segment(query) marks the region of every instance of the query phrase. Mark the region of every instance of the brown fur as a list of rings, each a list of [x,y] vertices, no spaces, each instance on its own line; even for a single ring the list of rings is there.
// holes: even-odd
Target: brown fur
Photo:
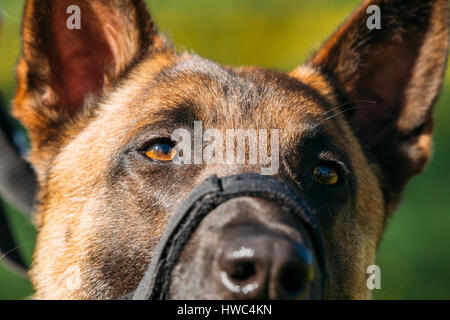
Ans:
[[[318,129],[351,166],[352,185],[333,200],[331,196],[322,201],[315,186],[310,187],[312,201],[330,212],[330,219],[322,220],[330,278],[323,293],[326,298],[370,298],[370,293],[365,285],[366,268],[375,262],[375,254],[388,216],[393,213],[406,182],[423,169],[429,158],[432,126],[431,110],[442,83],[448,47],[448,5],[446,0],[412,1],[365,1],[312,58],[308,63],[288,74],[251,67],[232,69],[223,67],[193,55],[176,53],[156,31],[141,1],[68,1],[82,7],[91,20],[82,20],[96,36],[63,28],[66,1],[27,1],[23,21],[23,52],[17,69],[18,85],[14,105],[14,113],[28,129],[32,143],[30,159],[38,175],[40,190],[37,207],[39,232],[31,275],[38,299],[83,299],[116,298],[135,288],[150,260],[153,248],[161,235],[169,217],[192,187],[214,172],[220,175],[256,171],[252,166],[227,166],[193,165],[186,169],[150,166],[132,152],[154,135],[170,136],[171,131],[194,120],[202,120],[204,128],[280,128],[280,154],[284,160],[276,177],[297,186],[306,184],[304,154],[311,151],[302,143],[312,127]],[[365,8],[374,2],[382,8],[384,29],[372,32],[365,27]],[[181,258],[187,267],[174,273],[181,279],[183,272],[197,272],[191,265],[197,258],[187,254]],[[95,52],[89,51],[95,41]]]

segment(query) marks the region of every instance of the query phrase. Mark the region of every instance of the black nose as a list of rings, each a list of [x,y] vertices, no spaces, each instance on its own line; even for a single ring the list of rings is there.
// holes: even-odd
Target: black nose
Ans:
[[[218,260],[218,268],[216,278],[224,290],[229,292],[225,295],[238,299],[298,299],[307,298],[309,286],[314,277],[314,271],[312,257],[306,246],[301,243],[296,243],[282,236],[269,233],[262,233],[237,237],[224,242]]]

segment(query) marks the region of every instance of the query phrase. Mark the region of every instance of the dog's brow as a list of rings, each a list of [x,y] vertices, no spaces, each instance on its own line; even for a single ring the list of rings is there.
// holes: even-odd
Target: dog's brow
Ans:
[[[161,124],[168,123],[172,126],[190,126],[195,121],[199,119],[199,117],[196,111],[194,104],[187,101],[183,103],[171,108],[166,108],[155,111],[153,115],[154,119],[158,119],[157,122]]]

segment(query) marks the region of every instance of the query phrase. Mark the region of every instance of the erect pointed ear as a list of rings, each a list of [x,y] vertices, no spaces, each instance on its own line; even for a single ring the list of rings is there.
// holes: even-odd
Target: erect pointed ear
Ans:
[[[51,134],[50,128],[58,127],[60,122],[77,114],[81,109],[86,97],[98,95],[123,72],[137,60],[151,50],[161,50],[165,45],[158,35],[142,0],[28,0],[25,5],[22,30],[22,55],[17,68],[18,85],[14,105],[14,113],[28,129],[33,147],[39,147]]]
[[[377,0],[364,2],[311,59],[308,64],[319,71],[334,82],[343,96],[344,103],[353,103],[351,110],[346,116],[357,137],[370,156],[377,161],[382,170],[386,197],[396,199],[409,179],[422,171],[428,160],[430,154],[432,127],[432,108],[440,90],[446,67],[449,40],[448,29],[448,0]],[[368,29],[367,20],[374,14],[368,7],[375,4],[380,8],[381,18],[381,29]]]

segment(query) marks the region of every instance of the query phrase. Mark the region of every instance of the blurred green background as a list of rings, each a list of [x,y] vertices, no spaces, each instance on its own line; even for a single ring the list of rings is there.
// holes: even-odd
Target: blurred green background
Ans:
[[[306,59],[355,7],[359,0],[223,0],[219,1],[203,0],[150,0],[148,4],[153,17],[160,29],[170,37],[178,49],[191,51],[220,63],[234,65],[259,65],[288,71]],[[377,257],[377,263],[381,268],[381,290],[375,290],[375,299],[450,299],[450,196],[449,192],[450,172],[450,78],[447,71],[447,77],[441,97],[436,107],[436,133],[434,143],[434,158],[424,174],[414,179],[407,190],[402,205],[389,224]],[[0,0],[0,6],[3,17],[3,26],[0,36],[0,93],[10,100],[14,91],[14,69],[19,50],[21,12],[23,0]],[[20,253],[30,262],[34,244],[35,230],[20,214],[8,206],[8,218],[15,231]],[[23,299],[33,293],[28,281],[13,274],[0,264],[0,299]]]

